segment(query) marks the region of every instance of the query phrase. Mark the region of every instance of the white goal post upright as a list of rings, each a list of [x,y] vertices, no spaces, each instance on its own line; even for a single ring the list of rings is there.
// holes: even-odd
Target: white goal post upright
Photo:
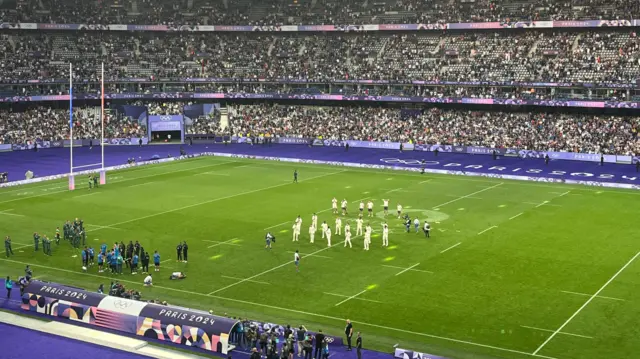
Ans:
[[[101,109],[100,113],[101,127],[101,159],[100,180],[100,184],[102,185],[106,184],[106,179],[104,156],[104,129],[105,121],[104,100],[105,92],[104,83],[104,63],[102,63],[101,68]]]
[[[72,62],[69,65],[69,134],[70,160],[69,183],[69,190],[75,190],[75,180],[74,169],[77,169],[95,167],[99,166],[101,168],[92,170],[100,173],[100,184],[105,184],[106,180],[104,156],[104,124],[105,120],[104,103],[104,63],[102,64],[101,73],[101,106],[100,110],[101,132],[100,138],[101,158],[100,162],[78,166],[74,166],[73,150],[75,143],[73,135],[74,124],[73,119],[73,71]]]
[[[75,184],[73,172],[73,128],[73,102],[72,79],[72,63],[70,63],[69,66],[69,118],[70,134],[69,138],[70,144],[69,142],[70,152],[70,162],[69,183],[69,191],[75,190]]]

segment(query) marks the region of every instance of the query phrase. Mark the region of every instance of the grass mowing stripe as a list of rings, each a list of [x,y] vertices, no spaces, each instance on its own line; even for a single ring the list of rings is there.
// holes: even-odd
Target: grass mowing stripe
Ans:
[[[584,309],[587,305],[605,289],[610,283],[640,255],[640,252],[638,252],[619,270],[597,291],[577,310],[555,331],[531,354],[536,355],[549,342]]]
[[[244,195],[255,193],[262,191],[280,187],[292,184],[288,182],[286,183],[280,184],[249,191],[244,192],[222,197],[216,198],[209,200],[168,210],[145,216],[132,219],[109,225],[113,227],[150,218],[191,208],[211,203],[218,201],[232,198]],[[333,172],[308,178],[302,181],[307,181],[341,173],[345,172],[343,171]]]
[[[506,352],[519,354],[525,356],[547,359],[559,359],[554,357],[529,353],[513,349],[505,348],[447,337],[386,326],[354,320],[352,320],[352,323],[375,328],[430,338],[489,349]],[[262,303],[255,303],[244,300],[213,295],[167,287],[154,285],[155,289],[156,288],[185,293],[185,294],[196,295],[255,306],[278,310],[281,311],[317,317],[337,321],[342,323],[347,319],[322,314],[275,306]],[[65,269],[35,264],[30,264],[31,266],[80,275],[94,277],[102,279],[107,279],[110,277],[83,272],[78,272]],[[29,263],[2,258],[0,260],[3,261],[24,265]],[[128,283],[140,286],[141,283],[119,278],[117,279],[121,282]]]

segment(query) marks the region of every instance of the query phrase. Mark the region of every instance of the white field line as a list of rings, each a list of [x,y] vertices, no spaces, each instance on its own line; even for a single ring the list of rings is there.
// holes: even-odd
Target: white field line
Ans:
[[[464,197],[468,199],[482,200],[482,198],[473,196],[468,196],[470,197]],[[455,195],[451,195],[448,194],[444,196],[451,197],[457,198],[459,196]]]
[[[208,248],[212,248],[221,245],[226,245],[237,246],[241,246],[240,244],[234,243],[230,243],[232,242],[238,239],[239,238],[235,238],[225,241],[215,241],[203,240],[206,242],[217,243],[210,246],[208,246]]]
[[[397,266],[385,265],[381,265],[384,267],[398,269],[404,270],[407,268]],[[409,269],[409,270],[418,272],[427,273],[433,274],[433,272],[425,270],[413,269]]]
[[[566,332],[560,332],[557,334],[561,334],[571,336],[579,337],[589,339],[593,339],[593,337],[589,336],[572,333]],[[540,331],[549,332],[553,332],[553,330],[546,329],[528,326],[521,325],[522,328],[526,328]]]
[[[509,220],[515,219],[516,218],[522,215],[523,214],[525,213],[523,212],[520,213],[509,218]]]
[[[536,205],[535,208],[536,208],[540,207],[549,203],[549,201],[543,201],[543,202]]]
[[[22,248],[25,248],[30,246],[34,246],[34,244],[25,244],[14,248],[12,246],[12,251],[16,251]],[[3,250],[0,254],[7,252],[6,251],[6,250]]]
[[[73,198],[80,198],[93,195],[96,194],[102,193],[100,192],[94,192],[96,191],[89,193],[88,194],[84,194],[76,196],[71,197]]]
[[[396,274],[394,275],[397,276],[398,276],[410,270],[411,270],[421,264],[419,263],[418,263],[414,264],[414,265],[407,268]]]
[[[362,321],[352,320],[352,323],[374,328],[382,329],[399,333],[407,334],[467,345],[499,351],[546,359],[558,359],[553,357],[542,355],[536,355],[526,352],[513,349],[505,348],[453,338],[426,333],[422,333],[400,328],[396,328]],[[169,287],[154,285],[157,288],[177,292],[222,300],[276,310],[280,312],[287,312],[327,319],[342,323],[347,319],[328,315],[281,307],[238,299],[211,295]],[[110,278],[105,275],[101,275],[95,274],[36,264],[32,264],[0,257],[0,261],[24,265],[29,264],[33,267],[49,269],[49,270],[93,277],[103,280]],[[140,286],[141,282],[119,278],[119,282]]]
[[[386,193],[391,193],[402,190],[402,188],[394,188],[396,189],[392,189],[385,192]]]
[[[367,291],[366,289],[352,296],[348,297],[342,301],[336,304],[335,306],[339,306],[344,303],[359,296],[360,295],[366,292]]]
[[[600,288],[594,294],[590,296],[588,300],[577,310],[555,331],[531,354],[535,355],[543,348],[577,316],[591,301],[595,298],[625,269],[639,256],[640,256],[640,252],[638,252]]]
[[[13,209],[8,209],[6,210],[0,211],[0,215],[14,216],[21,217],[25,217],[25,215],[11,213],[7,213],[15,210]]]
[[[327,292],[323,292],[323,294],[339,297],[346,298],[350,297],[346,295],[344,295],[333,293]],[[363,298],[352,298],[355,300],[368,301],[368,302],[383,303],[380,301]]]
[[[599,295],[595,297],[597,298],[606,299],[618,301],[625,301],[627,300],[619,298],[604,296],[599,296]],[[577,292],[567,291],[560,291],[563,293],[578,295],[583,296],[590,296],[589,294]]]
[[[167,259],[162,261],[159,263],[164,263],[170,261],[171,261],[171,259]]]
[[[331,259],[333,258],[331,257],[319,255],[308,255],[311,256],[320,258]],[[291,253],[292,254],[296,252],[292,251],[287,251],[287,253]],[[306,255],[303,253],[302,253],[298,253],[302,256]]]
[[[265,231],[273,228],[276,228],[289,223],[293,223],[293,221],[287,221],[276,225],[264,228]]]
[[[457,243],[441,251],[440,253],[444,253],[456,247],[462,243],[460,242]]]
[[[151,182],[147,182],[135,184],[127,187],[125,188],[131,188],[141,186],[147,185],[153,183],[155,183],[155,181],[149,181]]]
[[[138,177],[124,178],[126,179],[109,182],[111,183],[119,183],[146,178],[158,176],[171,173],[183,172],[205,167],[217,166],[219,165],[236,162],[234,161],[230,161],[228,162],[223,162],[214,164],[210,164],[205,166],[194,167],[190,168],[171,171],[167,171],[150,175]],[[65,189],[57,191],[53,191],[35,195],[21,197],[8,200],[0,202],[0,204],[23,200],[25,199],[41,197],[69,191],[68,189]],[[23,190],[27,191],[30,189],[26,188]]]
[[[421,184],[427,183],[431,181],[432,181],[432,179],[428,179],[420,182],[418,183]]]
[[[559,195],[558,198],[561,197],[562,197],[570,193],[572,191],[568,190],[570,191],[567,191]]]
[[[255,193],[284,186],[289,184],[288,182],[284,184],[279,184],[243,192],[226,196],[220,197],[205,201],[180,207],[169,210],[156,213],[116,223],[108,225],[114,227],[133,222],[139,221],[145,219],[156,217],[162,215],[179,211],[219,201],[236,197]],[[305,179],[300,182],[306,181],[337,174],[345,172],[342,170],[312,177]]]
[[[492,226],[478,233],[478,235],[480,235],[492,229],[497,228],[497,226]]]
[[[263,275],[288,265],[291,265],[291,261],[287,262],[282,264],[271,268],[262,272],[252,276],[239,281],[235,283],[218,289],[214,291],[209,293],[208,296],[230,288],[247,281],[252,280]],[[315,255],[333,247],[337,246],[342,244],[342,242],[338,242],[330,247],[326,247],[301,257],[302,258],[306,258]]]
[[[454,202],[470,197],[483,192],[497,187],[502,185],[503,183],[502,182],[495,185],[489,187],[483,188],[483,189],[464,196],[462,196],[452,200],[433,207],[433,209],[435,209]]]
[[[261,281],[249,280],[246,282],[250,282],[259,284],[270,285],[270,283]],[[222,275],[220,276],[223,278],[238,280],[242,280],[242,278],[228,276]]]

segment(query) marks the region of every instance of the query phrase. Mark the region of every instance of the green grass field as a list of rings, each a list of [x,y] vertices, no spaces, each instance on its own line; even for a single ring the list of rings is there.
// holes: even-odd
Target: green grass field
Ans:
[[[559,185],[354,169],[219,158],[203,158],[109,173],[107,185],[90,192],[79,178],[77,191],[66,191],[66,180],[0,190],[0,232],[13,238],[14,256],[6,260],[4,251],[0,256],[0,275],[21,276],[25,264],[32,264],[36,278],[92,289],[115,278],[94,268],[82,274],[80,259],[67,242],[54,246],[51,258],[33,251],[32,232],[52,234],[66,220],[81,216],[89,230],[88,242],[96,248],[104,242],[139,240],[149,252],[156,249],[162,254],[162,272],[154,278],[154,288],[142,288],[143,274],[116,276],[129,287],[141,289],[145,299],[161,299],[173,304],[285,324],[298,325],[339,335],[347,318],[353,320],[356,331],[362,331],[368,348],[391,351],[392,345],[455,358],[633,358],[640,350],[639,319],[640,260],[635,260],[639,250],[640,195],[636,192]],[[353,249],[343,248],[342,237],[334,235],[331,249],[317,234],[315,244],[309,244],[307,230],[313,212],[333,226],[335,220],[330,210],[332,197],[350,200],[350,220],[355,219],[356,200],[374,198],[376,217],[370,220],[375,231],[370,252],[363,252],[362,236],[353,238]],[[403,205],[412,216],[428,217],[433,227],[431,240],[422,234],[404,233],[402,223],[393,216],[388,218],[392,231],[388,248],[381,247],[382,197]],[[188,264],[176,262],[175,245],[186,239],[190,247]],[[291,226],[298,213],[303,219],[301,242],[291,243]],[[278,238],[272,251],[264,250],[264,235],[268,227]],[[168,281],[170,271],[185,271],[190,278],[182,281]],[[301,273],[296,273],[292,260],[296,248],[302,253]],[[299,169],[301,183],[291,184],[293,168]]]

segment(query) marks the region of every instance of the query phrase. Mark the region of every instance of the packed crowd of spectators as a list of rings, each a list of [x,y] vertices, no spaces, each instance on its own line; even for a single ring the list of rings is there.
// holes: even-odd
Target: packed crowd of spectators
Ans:
[[[271,105],[248,105],[235,108],[230,111],[231,132],[236,135],[246,135],[270,134],[275,136],[312,138],[321,137],[325,139],[404,142],[413,141],[419,143],[482,146],[590,153],[640,154],[640,117],[629,117],[598,115],[547,113],[489,112],[440,109],[427,109],[417,114],[397,109],[373,107],[312,107]]]
[[[415,23],[511,21],[603,19],[631,19],[640,17],[640,6],[636,0],[526,0],[515,3],[507,0],[482,1],[446,0],[421,1],[417,0],[379,0],[375,1],[357,0],[329,0],[323,1],[299,0],[294,2],[285,0],[263,0],[259,1],[243,0],[232,1],[216,0],[209,1],[201,0],[186,1],[150,0],[135,1],[121,0],[114,2],[88,2],[80,0],[19,0],[15,9],[2,11],[2,20],[8,22],[29,22],[95,24],[110,24],[221,25],[265,25],[372,24]]]
[[[57,109],[45,107],[34,107],[22,111],[0,110],[0,144],[8,143],[19,144],[37,140],[52,141],[69,139],[70,132],[69,121],[69,109]],[[99,109],[91,108],[89,109],[78,109],[74,111],[74,122],[73,135],[74,139],[93,139],[100,138],[102,128],[99,115]],[[127,117],[105,114],[105,137],[112,138],[141,137],[147,135],[146,127]]]
[[[13,33],[0,36],[0,49],[4,49],[4,58],[0,66],[0,81],[7,83],[18,80],[36,79],[43,80],[68,78],[68,63],[73,62],[75,81],[99,79],[101,62],[106,63],[105,76],[107,80],[134,78],[153,80],[201,77],[325,82],[344,79],[409,81],[414,80],[556,82],[634,83],[640,76],[640,39],[634,31],[609,29],[600,31],[578,32],[562,32],[532,31],[513,33],[498,32],[381,34],[284,34],[244,33],[228,34],[81,33],[51,34]]]
[[[398,108],[362,107],[297,106],[272,104],[244,105],[229,108],[229,128],[223,133],[242,136],[269,134],[273,136],[375,141],[413,141],[419,143],[502,147],[591,153],[640,154],[640,117],[624,116],[530,112],[498,112],[459,110],[434,108],[417,111],[406,111]],[[67,110],[44,108],[34,108],[19,112],[0,111],[0,143],[22,143],[35,140],[66,140],[69,134]],[[108,117],[104,135],[111,138],[144,136],[146,128],[127,117],[113,115]],[[78,111],[75,118],[74,139],[99,138],[100,132],[99,120],[89,111]],[[222,134],[219,113],[215,112],[211,115],[197,118],[186,128],[189,134]]]

